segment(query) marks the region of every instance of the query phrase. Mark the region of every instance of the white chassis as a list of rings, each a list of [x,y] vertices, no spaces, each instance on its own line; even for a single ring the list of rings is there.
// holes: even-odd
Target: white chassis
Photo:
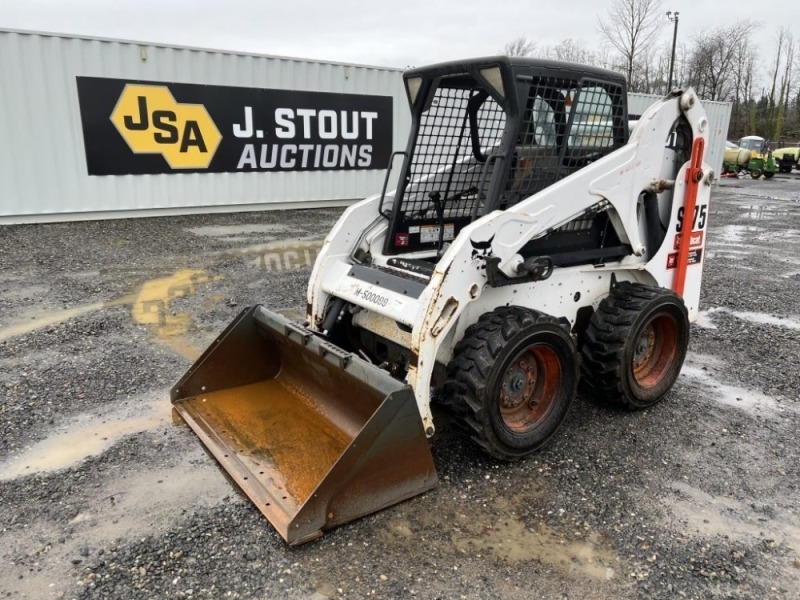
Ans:
[[[688,161],[675,176],[671,151],[664,145],[676,120],[683,114],[691,127],[694,139],[703,138],[708,146],[708,120],[695,92],[690,89],[678,96],[663,99],[650,107],[640,119],[626,145],[508,209],[487,214],[464,228],[437,262],[434,273],[420,297],[414,298],[348,276],[357,246],[369,251],[376,266],[385,266],[389,257],[382,253],[388,221],[379,215],[380,195],[372,196],[348,208],[328,235],[316,261],[308,286],[309,327],[319,331],[328,298],[333,295],[362,308],[354,314],[353,323],[410,349],[412,355],[406,381],[413,387],[427,436],[435,432],[430,408],[432,375],[436,361],[446,365],[452,356],[453,347],[480,315],[507,304],[528,307],[574,323],[578,308],[591,305],[595,309],[609,292],[612,278],[672,288],[676,270],[668,267],[669,255],[675,253],[674,240],[686,194]],[[635,254],[604,266],[582,265],[556,269],[546,280],[499,287],[489,286],[483,262],[474,260],[472,241],[492,240],[491,250],[504,274],[514,277],[522,258],[518,252],[525,243],[581,216],[590,207],[604,204],[622,242],[630,245]],[[644,245],[644,221],[639,200],[642,191],[659,192],[659,205],[669,211],[662,219],[670,218],[666,236],[658,251],[648,252]],[[687,267],[683,297],[691,322],[697,318],[703,259]],[[705,230],[713,172],[703,163],[695,214],[703,215],[700,221],[689,215],[694,230]],[[403,254],[407,258],[431,258],[432,251]],[[704,231],[700,243],[691,245],[702,254],[706,239]],[[412,328],[410,334],[397,326],[397,322]]]

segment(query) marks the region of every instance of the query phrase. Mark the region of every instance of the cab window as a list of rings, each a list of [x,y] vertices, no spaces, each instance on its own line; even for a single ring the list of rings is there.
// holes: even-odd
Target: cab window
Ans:
[[[604,87],[590,85],[581,88],[575,103],[575,112],[568,142],[571,148],[599,149],[612,147],[614,143],[613,112],[612,113],[613,104],[608,92]]]

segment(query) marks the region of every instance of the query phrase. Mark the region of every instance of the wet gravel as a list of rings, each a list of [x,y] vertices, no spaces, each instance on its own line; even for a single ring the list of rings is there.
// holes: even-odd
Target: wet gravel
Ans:
[[[299,549],[290,549],[202,449],[192,432],[169,417],[168,389],[188,367],[195,352],[205,347],[243,307],[260,301],[276,309],[302,311],[313,252],[309,242],[322,240],[340,210],[294,211],[4,227],[0,233],[0,597],[13,598],[557,598],[800,598],[800,443],[797,435],[800,379],[800,176],[763,181],[725,180],[713,194],[700,320],[693,328],[687,365],[666,401],[647,411],[629,413],[580,397],[554,443],[526,461],[506,465],[483,456],[439,414],[432,449],[442,484],[434,491],[338,529]],[[55,439],[69,445],[96,444],[92,456],[72,463],[53,450],[32,468],[15,477],[11,467],[21,454]]]

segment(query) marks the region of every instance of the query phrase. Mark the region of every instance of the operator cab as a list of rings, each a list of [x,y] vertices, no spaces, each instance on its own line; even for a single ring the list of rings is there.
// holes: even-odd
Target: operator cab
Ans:
[[[758,136],[746,136],[739,139],[738,146],[743,149],[755,151],[759,153],[763,153],[765,146],[765,138]]]
[[[504,210],[533,195],[605,155],[623,146],[628,138],[625,77],[613,72],[564,62],[505,56],[446,63],[405,72],[404,80],[412,114],[412,126],[401,177],[392,206],[381,207],[381,212],[390,219],[384,252],[393,254],[442,249],[444,244],[454,239],[465,225],[493,210]]]

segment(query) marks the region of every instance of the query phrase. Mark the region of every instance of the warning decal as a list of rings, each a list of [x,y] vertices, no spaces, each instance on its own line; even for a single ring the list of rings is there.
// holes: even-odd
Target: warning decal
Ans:
[[[689,251],[688,260],[688,265],[697,264],[701,262],[703,249],[701,248],[697,248]],[[666,269],[675,269],[677,265],[678,255],[677,251],[668,255],[667,264]]]

